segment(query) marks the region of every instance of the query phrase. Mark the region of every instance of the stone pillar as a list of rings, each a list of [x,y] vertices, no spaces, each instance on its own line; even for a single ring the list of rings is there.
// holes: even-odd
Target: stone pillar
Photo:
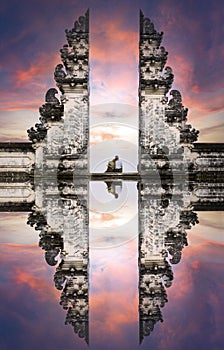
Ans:
[[[34,178],[37,178],[45,176],[53,176],[56,180],[58,170],[59,162],[63,151],[62,142],[63,144],[64,131],[63,112],[64,108],[56,96],[59,92],[54,88],[50,88],[47,92],[45,96],[45,104],[39,108],[40,115],[39,122],[35,124],[35,127],[31,127],[27,132],[30,140],[32,141],[33,147],[35,151],[35,157]]]
[[[184,235],[179,226],[181,222],[181,214],[183,210],[191,212],[188,188],[188,166],[190,159],[192,144],[197,138],[197,131],[192,131],[191,126],[186,125],[187,110],[183,107],[180,93],[176,90],[170,91],[174,76],[170,67],[165,67],[168,53],[161,44],[163,34],[156,31],[152,22],[140,12],[139,72],[139,170],[142,180],[139,186],[139,313],[140,341],[153,330],[155,323],[162,320],[162,315],[160,309],[167,302],[165,288],[170,286],[173,278],[171,263],[177,262],[184,244],[178,245]],[[173,246],[170,242],[170,236],[178,236],[177,245]]]
[[[164,48],[160,46],[163,34],[156,31],[152,22],[140,12],[140,31],[139,54],[139,170],[142,175],[147,174],[152,169],[152,156],[158,157],[159,153],[167,153],[167,145],[172,145],[176,140],[178,136],[174,133],[164,130],[165,125],[164,121],[166,97],[165,96],[171,86],[173,79],[172,71],[170,67],[164,68],[167,58],[167,53]]]
[[[163,34],[156,31],[152,22],[140,12],[140,30],[139,53],[139,170],[142,175],[147,175],[153,167],[153,162],[157,167],[162,167],[168,160],[174,169],[178,169],[182,167],[184,157],[188,162],[189,154],[189,149],[192,143],[197,140],[198,131],[186,124],[187,109],[183,107],[182,103],[181,94],[176,90],[168,91],[171,89],[174,76],[171,67],[165,66],[168,54],[165,49],[161,44]]]
[[[66,30],[67,42],[60,51],[63,64],[57,65],[55,69],[55,79],[59,88],[62,93],[61,100],[64,106],[64,122],[63,153],[61,165],[61,170],[66,170],[73,171],[75,175],[84,175],[89,173],[89,156],[88,152],[89,140],[89,12],[87,11],[85,15],[80,17],[74,24],[74,27],[70,30]]]
[[[40,239],[39,244],[45,251],[45,258],[47,263],[51,265],[57,265],[56,272],[54,278],[56,288],[62,291],[60,301],[60,303],[67,312],[66,317],[66,324],[70,324],[76,333],[88,343],[89,339],[89,331],[88,278],[89,252],[89,227],[88,200],[89,195],[88,190],[88,182],[79,186],[79,185],[71,183],[57,183],[53,184],[52,179],[44,179],[40,178],[37,189],[35,205],[28,219],[28,224],[35,227],[35,229],[40,231]]]
[[[66,30],[66,34],[67,42],[60,51],[61,55],[62,63],[57,65],[54,73],[54,77],[60,92],[54,88],[49,89],[46,94],[45,103],[40,109],[40,122],[28,130],[28,134],[36,154],[35,164],[36,176],[46,175],[46,171],[51,177],[54,172],[57,176],[58,171],[73,174],[76,176],[88,175],[89,171],[89,71],[89,12],[87,11],[85,16],[81,16],[75,21],[74,26],[71,30]]]
[[[66,30],[67,43],[60,51],[63,64],[58,64],[55,69],[54,77],[61,94],[60,99],[58,90],[52,88],[47,91],[45,98],[45,103],[40,109],[40,122],[35,127],[28,130],[29,137],[32,142],[36,157],[35,162],[34,182],[35,190],[35,204],[28,220],[30,225],[41,231],[40,236],[40,244],[46,252],[45,256],[48,263],[52,265],[58,264],[55,258],[59,257],[60,261],[55,274],[55,286],[62,291],[60,304],[67,310],[66,322],[72,325],[76,333],[88,342],[88,272],[89,251],[88,208],[88,183],[89,163],[88,147],[89,143],[89,17],[88,10],[85,15],[78,18],[71,30]],[[66,178],[64,183],[59,181]],[[66,177],[62,175],[75,175]]]

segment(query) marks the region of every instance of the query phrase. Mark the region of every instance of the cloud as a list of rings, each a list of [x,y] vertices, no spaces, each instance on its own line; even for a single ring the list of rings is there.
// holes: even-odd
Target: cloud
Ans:
[[[111,249],[104,250],[96,250],[92,251],[92,277],[90,307],[91,311],[93,344],[104,344],[110,340],[115,343],[114,348],[119,344],[123,344],[127,335],[127,330],[133,329],[137,328],[138,316],[137,270],[136,240],[125,245]]]
[[[220,343],[222,348],[224,342],[221,325],[223,321],[223,316],[222,311],[223,307],[222,292],[224,287],[224,283],[222,271],[224,265],[223,256],[219,263],[215,257],[218,253],[220,259],[223,254],[223,245],[208,243],[195,246],[190,245],[184,249],[182,262],[174,267],[174,280],[172,286],[167,289],[168,298],[168,302],[163,309],[164,322],[152,336],[153,349],[165,349],[169,348],[176,349],[189,349],[189,347],[194,350],[199,348],[208,349],[215,348],[215,344]],[[204,337],[205,331],[208,336]],[[163,336],[161,338],[161,332],[163,332]]]
[[[91,55],[94,65],[98,62],[101,64],[109,63],[113,63],[117,64],[121,63],[132,67],[133,63],[135,64],[138,59],[138,32],[133,30],[124,29],[120,18],[116,18],[110,19],[107,18],[103,20],[99,21],[94,25],[92,33],[92,39],[94,44],[91,48]],[[127,55],[128,51],[131,54]]]
[[[92,224],[97,224],[102,223],[105,225],[107,225],[108,221],[111,226],[111,221],[115,222],[114,221],[120,217],[117,215],[106,213],[101,213],[91,212],[90,210],[90,220]]]
[[[224,219],[223,212],[216,212],[212,211],[212,212],[207,211],[206,213],[202,212],[199,212],[199,218],[200,226],[208,227],[212,229],[215,228],[222,230],[223,229]],[[224,241],[224,238],[223,239]]]
[[[44,262],[44,257],[43,260],[43,264],[40,265],[40,256],[43,256],[43,251],[35,244],[19,245],[21,244],[2,244],[0,248],[1,248],[1,263],[2,267],[5,266],[4,274],[8,284],[12,284],[16,286],[17,293],[25,288],[33,292],[38,300],[47,301],[53,298],[56,300],[59,296],[57,291],[53,289],[49,283],[48,273],[49,267]],[[51,274],[52,276],[53,269]]]
[[[12,69],[8,78],[7,84],[1,92],[2,98],[1,110],[8,110],[29,109],[38,110],[40,106],[42,101],[44,102],[44,96],[46,92],[52,85],[55,86],[55,83],[53,81],[53,67],[60,61],[58,56],[39,52],[38,55],[28,67],[23,67]]]
[[[44,262],[43,251],[35,245],[29,245],[25,246],[16,244],[5,244],[0,246],[1,266],[1,294],[0,319],[2,335],[1,340],[1,349],[15,348],[22,349],[37,349],[44,346],[48,349],[54,348],[59,350],[64,347],[68,349],[74,348],[74,344],[80,349],[86,349],[86,346],[79,337],[74,336],[74,333],[71,328],[64,325],[66,313],[59,304],[60,296],[60,291],[56,290],[53,281],[53,275],[56,269],[50,267]]]
[[[39,57],[35,59],[35,60],[30,67],[16,70],[12,79],[15,83],[15,87],[18,88],[25,84],[30,84],[31,89],[32,88],[36,85],[36,87],[41,87],[43,90],[43,85],[39,83],[40,78],[46,76],[46,74],[49,74],[49,65],[51,69],[53,64],[57,65],[55,64],[59,61],[59,57],[55,55],[57,57],[52,57],[51,55],[44,53],[39,53]]]
[[[33,277],[33,270],[32,272],[26,271],[27,272],[21,271],[17,268],[13,268],[13,273],[15,276],[15,282],[19,291],[21,285],[31,289],[35,292],[36,296],[39,301],[43,301],[45,302],[49,300],[49,301],[53,299],[58,300],[59,296],[59,294],[56,290],[52,289],[52,286],[50,285],[48,280],[43,281],[42,277],[37,276]],[[42,269],[38,269],[38,273],[40,270]]]
[[[97,131],[95,130],[91,132],[90,139],[90,146],[92,146],[104,141],[117,139],[119,137],[115,134],[113,134],[113,128],[110,128],[110,132],[102,132],[102,128],[99,128]]]
[[[208,142],[212,140],[216,140],[214,141],[217,142],[223,143],[223,135],[224,123],[220,124],[209,127],[202,128],[200,131],[200,139],[203,139],[204,142]]]
[[[92,41],[91,39],[92,45],[90,51],[91,63],[93,94],[92,99],[93,103],[112,102],[119,102],[136,104],[137,89],[138,77],[137,79],[138,51],[138,34],[136,30],[124,28],[124,20],[119,16],[110,20],[104,17],[93,26]]]
[[[136,129],[129,125],[126,125],[122,123],[122,118],[121,120],[120,118],[121,122],[115,121],[109,123],[105,122],[100,125],[92,127],[90,133],[90,146],[96,145],[102,142],[108,141],[111,140],[125,140],[136,145],[137,147],[137,129]],[[110,119],[113,120],[113,117]]]
[[[34,228],[33,228],[26,224],[27,219],[29,214],[25,213],[21,213],[17,212],[11,213],[2,213],[4,212],[0,213],[0,219],[1,243],[18,244],[22,244],[26,245],[33,244],[38,244],[39,236],[39,232],[35,231]],[[10,226],[10,235],[8,231]]]

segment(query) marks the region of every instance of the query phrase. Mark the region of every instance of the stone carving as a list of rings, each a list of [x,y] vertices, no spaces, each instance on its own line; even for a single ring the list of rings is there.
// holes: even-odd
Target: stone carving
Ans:
[[[168,105],[167,107],[166,105],[165,115],[166,121],[171,125],[175,123],[176,123],[181,126],[183,121],[184,123],[187,119],[187,117],[188,109],[183,107],[182,102],[182,98],[180,92],[177,90],[171,90],[169,94],[173,97],[169,100]]]
[[[165,64],[167,60],[168,53],[162,45],[161,47],[153,48],[153,54],[151,58],[151,62],[154,63],[154,61],[161,61],[163,66],[164,64],[165,66]]]
[[[55,258],[57,257],[59,253],[63,248],[63,241],[62,236],[60,233],[56,232],[52,232],[48,233],[44,232],[41,232],[40,235],[39,246],[46,251],[45,252],[45,259],[48,264],[52,266],[56,265],[58,262]]]
[[[75,21],[74,28],[75,31],[78,32],[86,32],[86,18],[84,16],[80,16],[78,20],[79,21]]]
[[[160,33],[155,30],[154,25],[150,20],[149,18],[145,18],[143,13],[144,12],[140,11],[140,34],[141,32],[142,36],[147,35],[150,41],[151,42],[155,41],[158,45],[159,46],[161,42],[163,36],[163,32]]]
[[[61,55],[64,65],[66,73],[63,71],[63,67],[60,67],[63,65],[57,65],[55,71],[55,75],[56,81],[61,83],[64,82],[68,81],[73,76],[76,80],[73,81],[77,81],[82,79],[86,79],[88,75],[88,59],[84,57],[79,58],[79,53],[82,49],[82,47],[77,47],[74,52],[74,50],[69,51],[67,45],[64,45],[64,47],[61,51]]]
[[[72,170],[76,173],[84,172],[88,172],[88,156],[87,156],[89,140],[89,95],[88,88],[89,66],[89,15],[88,11],[85,15],[80,17],[75,23],[73,28],[70,31],[66,30],[66,35],[68,43],[64,45],[60,51],[63,64],[57,65],[54,76],[57,84],[62,94],[61,100],[64,105],[63,146],[62,158],[59,163],[59,171],[63,171]]]
[[[164,84],[166,88],[165,92],[169,92],[168,91],[171,87],[173,82],[174,76],[172,70],[172,68],[167,66],[166,68],[165,66],[164,72],[162,76],[164,81]]]
[[[35,169],[39,174],[47,169],[52,173],[64,171],[72,171],[76,174],[88,174],[89,117],[89,89],[88,85],[89,75],[89,14],[88,10],[84,16],[80,16],[71,30],[66,30],[66,35],[68,43],[64,45],[60,51],[62,62],[55,67],[54,76],[57,85],[61,93],[60,100],[57,97],[58,92],[54,87],[48,90],[45,97],[45,104],[40,107],[40,122],[28,130],[29,139],[33,142],[33,147],[37,149]]]
[[[33,127],[27,130],[28,136],[31,141],[35,144],[35,143],[43,141],[46,138],[48,130],[50,126],[48,121],[60,121],[63,115],[63,105],[60,104],[59,100],[58,100],[55,95],[59,92],[54,88],[52,88],[47,91],[45,98],[46,103],[39,108],[41,109],[39,109],[41,117],[39,118],[40,122],[35,124],[35,128]]]
[[[162,314],[160,308],[164,307],[166,302],[168,301],[167,296],[164,285],[168,287],[171,285],[173,277],[172,271],[170,266],[166,260],[162,258],[160,259],[157,258],[147,262],[147,265],[140,265],[139,293],[139,302],[140,334],[140,343],[142,342],[145,336],[149,336],[153,330],[155,325],[158,321],[163,322]]]
[[[37,123],[36,122],[35,127],[31,127],[31,128],[27,130],[29,140],[33,142],[34,143],[39,142],[45,139],[45,138],[47,134],[47,127],[41,123]]]
[[[191,227],[199,223],[197,213],[191,211],[191,210],[189,211],[183,211],[181,212],[180,221],[180,227],[187,229],[191,229]]]
[[[189,209],[180,211],[179,207],[184,205],[184,201],[176,200],[172,200],[172,188],[168,183],[167,192],[170,196],[163,198],[160,202],[156,197],[155,189],[152,190],[150,196],[144,189],[144,194],[139,203],[140,209],[139,221],[140,225],[139,230],[140,235],[139,240],[139,308],[140,330],[140,342],[153,331],[155,324],[159,321],[163,321],[161,309],[168,300],[165,289],[171,286],[173,277],[171,264],[176,264],[180,261],[182,250],[187,244],[187,236],[185,230],[189,229],[198,222],[197,215]],[[143,187],[148,185],[143,181]],[[181,214],[178,216],[178,211]]]
[[[172,97],[169,102],[168,105],[167,109],[174,109],[180,112],[180,110],[181,112],[183,107],[182,102],[182,98],[180,92],[177,90],[172,90],[171,89],[170,94]]]
[[[77,268],[72,267],[72,262],[68,266],[63,259],[56,271],[54,278],[56,288],[62,291],[60,302],[62,306],[67,312],[65,324],[70,324],[73,328],[75,333],[80,337],[85,339],[87,343],[89,342],[88,335],[88,315],[89,311],[88,304],[88,283],[87,270],[77,270]]]
[[[67,111],[67,115],[66,119],[64,123],[65,128],[64,131],[64,145],[65,149],[64,154],[74,154],[81,155],[87,153],[88,143],[88,107],[86,99],[82,97],[75,97],[72,105]],[[80,107],[84,107],[81,109]]]
[[[66,35],[69,46],[73,46],[74,40],[76,40],[77,37],[81,38],[85,36],[84,35],[89,33],[89,11],[88,9],[85,15],[86,16],[81,16],[75,21],[74,26],[71,30],[67,30],[66,28]]]
[[[167,103],[167,99],[166,94],[172,86],[173,78],[173,73],[171,67],[164,67],[167,59],[167,53],[164,47],[160,45],[162,38],[162,34],[156,32],[149,19],[146,19],[141,11],[140,18],[140,69],[139,92],[140,115],[139,116],[140,132],[139,136],[140,158],[140,171],[148,172],[151,167],[151,162],[148,155],[157,163],[160,162],[161,157],[165,154],[174,154],[179,147],[179,140],[180,136],[179,130],[171,130],[165,119],[165,110]]]
[[[66,92],[65,91],[65,86],[75,87],[80,84],[87,88],[88,74],[89,69],[88,66],[88,58],[89,54],[88,50],[89,36],[89,13],[88,10],[84,16],[80,16],[78,20],[74,22],[74,27],[70,30],[66,30],[66,36],[68,44],[63,45],[63,47],[60,51],[63,64],[58,64],[55,69],[54,77],[57,84],[62,93]]]
[[[184,128],[181,130],[180,131],[180,142],[183,143],[187,144],[191,144],[196,141],[197,141],[199,133],[199,131],[194,128],[189,124],[185,124]]]
[[[45,96],[45,99],[46,103],[52,104],[56,106],[58,106],[60,104],[58,99],[57,99],[55,95],[59,93],[58,92],[55,88],[52,88],[48,90]]]
[[[182,145],[181,131],[185,126],[187,111],[182,104],[181,94],[176,90],[171,90],[169,101],[166,94],[172,87],[174,77],[171,66],[166,67],[167,53],[164,47],[160,46],[162,38],[162,33],[157,33],[150,20],[145,18],[141,11],[140,18],[140,43],[139,47],[140,57],[139,103],[140,107],[139,124],[140,130],[139,137],[140,157],[139,169],[144,178],[139,186],[139,230],[140,234],[139,241],[139,305],[140,341],[152,331],[156,323],[163,320],[161,310],[167,301],[165,289],[172,285],[173,276],[171,264],[180,262],[182,249],[187,245],[186,231],[188,225],[183,221],[187,214],[182,213],[183,205],[188,205],[189,201],[188,194],[184,192],[184,185],[182,181],[178,186],[174,181],[176,172],[180,171],[184,174],[188,169],[185,165],[185,152]],[[154,180],[158,179],[157,186],[146,178],[150,175]],[[189,226],[194,214],[185,218]]]
[[[165,245],[166,249],[171,257],[169,260],[171,264],[175,264],[179,263],[181,259],[182,249],[186,246],[188,245],[187,240],[187,235],[185,230],[181,227],[178,229],[171,229],[166,232],[165,241]]]
[[[46,103],[39,108],[40,114],[42,116],[41,120],[44,124],[45,121],[46,123],[50,120],[55,121],[60,121],[63,115],[64,107],[64,106],[60,104],[59,100],[57,99],[55,95],[59,93],[58,92],[55,88],[52,88],[48,90],[45,96],[45,99]]]
[[[156,32],[154,28],[154,24],[149,20],[151,19],[145,18],[143,20],[143,29],[142,33],[144,34],[148,34],[151,35],[156,34]]]
[[[34,209],[33,209],[31,213],[30,213],[28,217],[27,224],[36,229],[34,230],[41,230],[45,228],[47,224],[47,222],[45,216],[40,212]]]
[[[174,76],[171,66],[164,67],[167,59],[167,53],[164,47],[160,46],[162,38],[162,33],[157,33],[150,19],[145,18],[142,12],[140,12],[140,37],[139,50],[140,54],[139,61],[139,69],[140,73],[139,78],[139,125],[140,129],[139,134],[139,146],[140,150],[139,157],[139,166],[140,172],[147,173],[151,167],[151,162],[150,157],[160,167],[162,152],[172,158],[168,167],[179,171],[184,168],[183,163],[189,156],[189,148],[192,147],[192,143],[197,140],[198,135],[198,131],[186,124],[188,109],[183,106],[180,92],[176,90],[170,90],[170,100],[166,95],[172,87]]]
[[[65,81],[66,74],[63,68],[63,65],[62,64],[58,64],[55,68],[54,77],[57,84],[57,85],[61,87],[63,82]]]
[[[56,288],[62,291],[60,303],[66,311],[67,309],[66,324],[71,324],[75,332],[88,343],[88,261],[88,213],[87,209],[88,193],[87,189],[88,185],[86,180],[80,186],[74,186],[73,182],[59,185],[59,193],[57,188],[58,184],[51,181],[47,186],[45,182],[38,184],[39,188],[40,200],[35,205],[29,215],[27,223],[31,226],[40,231],[40,235],[39,245],[45,252],[45,259],[48,264],[52,266],[57,265],[56,272],[54,278]]]

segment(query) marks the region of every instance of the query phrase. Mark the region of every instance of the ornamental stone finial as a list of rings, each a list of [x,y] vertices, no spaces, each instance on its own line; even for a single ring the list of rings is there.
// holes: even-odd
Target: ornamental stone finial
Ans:
[[[74,41],[77,37],[80,38],[88,36],[89,32],[89,11],[88,9],[85,15],[86,16],[81,16],[75,21],[74,26],[71,30],[65,29],[67,40],[69,44],[69,46],[73,46],[73,43]]]
[[[140,37],[145,35],[149,37],[151,41],[155,41],[158,43],[158,47],[159,46],[162,40],[163,34],[163,32],[160,33],[155,30],[154,25],[149,18],[146,18],[143,13],[141,9],[140,12]]]
[[[89,9],[84,16],[81,16],[75,21],[74,26],[71,30],[66,29],[66,34],[67,44],[63,45],[60,51],[61,56],[62,64],[58,64],[55,69],[54,76],[57,85],[61,91],[63,93],[72,89],[76,89],[77,86],[87,88],[88,82],[88,78],[89,70],[88,66],[89,60]]]
[[[74,31],[78,33],[82,32],[83,33],[88,33],[89,31],[89,11],[88,9],[85,15],[86,16],[80,16],[78,20],[75,21],[74,26]]]

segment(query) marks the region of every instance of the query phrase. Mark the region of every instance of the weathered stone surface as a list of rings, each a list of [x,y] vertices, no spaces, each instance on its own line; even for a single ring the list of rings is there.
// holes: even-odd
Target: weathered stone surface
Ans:
[[[33,148],[31,143],[26,142],[16,143],[6,142],[4,143],[0,143],[0,174],[3,173],[2,175],[8,173],[8,174],[13,173],[24,173],[29,174],[32,172],[33,166],[35,160],[35,156]]]
[[[66,35],[68,43],[60,50],[62,62],[55,67],[54,78],[61,93],[60,102],[57,96],[59,92],[54,87],[48,90],[45,97],[45,104],[40,107],[40,122],[28,130],[29,139],[33,142],[33,146],[36,151],[35,170],[35,175],[40,176],[48,170],[49,174],[56,174],[61,171],[69,170],[78,176],[87,174],[89,170],[89,158],[88,154],[89,136],[89,36],[89,14],[87,10],[85,16],[81,16],[74,24],[74,27],[70,30],[66,30]]]
[[[187,164],[191,160],[190,150],[193,144],[197,139],[199,132],[186,123],[188,110],[182,104],[182,100],[180,92],[176,90],[170,91],[174,77],[171,67],[165,66],[168,54],[163,46],[160,46],[162,39],[162,33],[157,32],[154,27],[153,23],[140,12],[140,30],[139,53],[139,129],[139,170],[141,174],[146,174],[152,166],[152,158],[156,166],[159,166],[161,158],[166,158],[172,170],[181,168],[185,173],[187,170]]]
[[[192,144],[197,139],[198,131],[186,124],[188,111],[182,104],[182,99],[179,91],[173,90],[167,95],[172,86],[174,76],[171,67],[165,66],[167,58],[167,52],[161,44],[163,34],[155,30],[153,23],[140,12],[139,72],[139,171],[142,177],[142,181],[139,187],[139,313],[140,341],[153,330],[155,323],[162,320],[162,315],[160,309],[167,301],[164,288],[170,286],[173,278],[171,264],[179,262],[181,257],[181,251],[187,243],[185,229],[190,228],[190,221],[193,214],[190,204],[190,197],[188,189],[188,175]],[[146,175],[153,172],[157,180],[152,183]],[[183,213],[188,213],[187,219],[183,222]],[[178,177],[181,172],[183,178]],[[187,221],[188,226],[184,227]],[[148,284],[144,283],[147,279]]]
[[[0,203],[3,207],[5,203],[5,205],[9,207],[9,206],[11,202],[12,207],[13,205],[18,206],[23,203],[26,204],[32,203],[33,204],[35,200],[35,196],[33,188],[30,182],[1,182],[0,180]]]
[[[88,181],[82,181],[79,188],[74,188],[73,184],[71,186],[58,186],[58,183],[48,179],[40,179],[35,187],[36,193],[35,204],[32,211],[29,215],[27,223],[40,232],[40,239],[39,244],[45,251],[45,256],[46,262],[52,266],[58,264],[54,278],[56,287],[62,291],[60,304],[67,310],[66,323],[71,324],[75,332],[88,343],[88,270],[89,258],[89,227],[88,200]]]

